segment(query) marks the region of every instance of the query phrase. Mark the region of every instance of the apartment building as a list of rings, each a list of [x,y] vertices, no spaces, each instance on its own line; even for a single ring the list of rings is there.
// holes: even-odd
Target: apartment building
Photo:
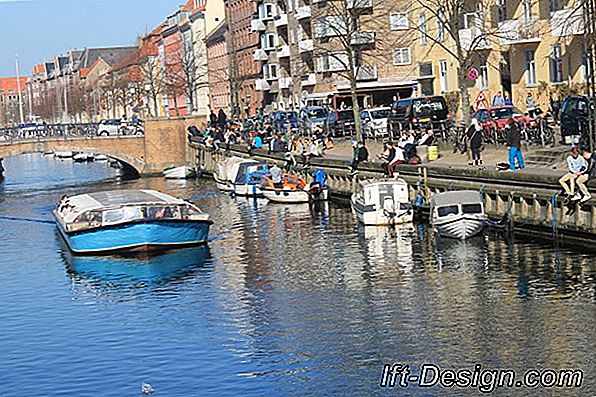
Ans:
[[[516,105],[523,109],[527,93],[532,92],[543,108],[547,108],[549,96],[562,98],[570,92],[580,92],[584,89],[588,71],[583,42],[583,10],[572,0],[470,0],[464,3],[460,15],[450,14],[436,2],[431,8],[422,0],[294,0],[286,2],[258,0],[256,13],[251,23],[251,30],[260,35],[260,43],[253,53],[253,59],[262,71],[255,85],[263,94],[263,104],[268,110],[285,109],[318,102],[338,106],[343,102],[350,104],[351,85],[348,76],[349,63],[353,62],[358,98],[364,106],[388,105],[394,97],[408,97],[414,95],[445,95],[460,99],[460,86],[466,85],[471,104],[475,105],[481,91],[489,101],[499,91],[509,93]]]
[[[210,93],[210,106],[216,113],[219,109],[223,109],[227,114],[231,114],[230,75],[230,71],[229,56],[227,48],[227,38],[228,26],[225,21],[220,23],[217,27],[207,34],[206,39],[208,70],[208,74]]]
[[[8,127],[17,125],[20,121],[19,96],[19,83],[20,85],[21,98],[23,109],[24,117],[26,117],[28,110],[28,101],[26,88],[27,86],[28,78],[22,76],[18,81],[16,77],[7,77],[5,78],[0,78],[0,127]]]

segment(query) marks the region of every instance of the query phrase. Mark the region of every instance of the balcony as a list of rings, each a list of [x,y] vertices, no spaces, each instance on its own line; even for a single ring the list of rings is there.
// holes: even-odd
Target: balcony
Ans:
[[[281,14],[274,17],[274,24],[276,28],[285,27],[288,25],[288,15],[284,13],[285,14]]]
[[[265,31],[267,28],[265,23],[260,19],[252,19],[251,22],[251,31],[256,32],[261,31]]]
[[[262,49],[256,49],[253,54],[253,60],[256,61],[265,61],[269,60],[269,57],[267,53]]]
[[[459,30],[459,34],[460,42],[461,46],[464,51],[472,51],[485,50],[490,49],[490,45],[485,34],[483,30],[477,27],[471,27],[473,28],[463,29]]]
[[[298,43],[299,52],[301,53],[305,53],[312,52],[314,48],[314,44],[312,39],[309,39],[305,40],[300,40]]]
[[[358,31],[353,33],[351,41],[351,45],[355,46],[374,45],[376,40],[376,31],[372,30],[366,31]]]
[[[316,74],[312,73],[301,77],[301,83],[302,87],[311,86],[316,85]]]
[[[370,65],[368,66],[361,66],[356,69],[356,77],[357,81],[368,81],[377,80],[378,78],[377,65]]]
[[[368,9],[373,8],[373,0],[347,0],[347,9]]]
[[[541,41],[540,37],[540,33],[538,29],[536,16],[529,19],[523,18],[512,20],[507,20],[500,23],[498,28],[500,39],[500,43],[503,45],[522,44],[531,43],[536,43]]]
[[[305,6],[297,7],[295,17],[298,20],[306,19],[311,18],[311,7],[307,5]]]
[[[290,49],[289,45],[281,45],[283,46],[279,46],[277,50],[277,56],[279,58],[277,59],[290,57]]]
[[[581,7],[577,8],[573,8],[556,11],[556,12],[552,14],[550,22],[551,28],[551,33],[553,37],[563,37],[575,35],[581,35],[585,34],[583,9]]]
[[[266,91],[270,90],[271,87],[269,83],[264,79],[256,79],[255,82],[255,89],[258,91]]]
[[[291,87],[292,83],[292,78],[290,77],[282,77],[280,78],[279,79],[279,88],[282,89],[288,89]]]

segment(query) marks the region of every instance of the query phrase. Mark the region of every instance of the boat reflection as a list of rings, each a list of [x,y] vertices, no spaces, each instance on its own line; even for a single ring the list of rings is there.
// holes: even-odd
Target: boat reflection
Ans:
[[[159,286],[181,282],[194,276],[203,269],[207,269],[206,265],[209,261],[211,256],[208,246],[202,246],[158,253],[140,255],[120,256],[80,256],[74,255],[64,246],[62,255],[67,267],[67,272],[75,284],[83,284],[98,287],[132,287],[137,288]]]
[[[485,267],[488,266],[488,250],[486,238],[483,234],[464,240],[448,238],[436,237],[435,257],[438,268],[449,267],[476,267],[480,265]]]

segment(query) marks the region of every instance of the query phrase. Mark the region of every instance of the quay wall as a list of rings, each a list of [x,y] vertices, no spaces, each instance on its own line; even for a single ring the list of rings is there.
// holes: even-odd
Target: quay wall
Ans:
[[[501,220],[506,212],[513,230],[540,236],[555,236],[562,241],[589,244],[596,238],[596,200],[592,199],[583,205],[567,207],[557,195],[561,189],[557,182],[558,176],[531,173],[501,172],[485,170],[442,167],[426,164],[417,166],[406,165],[397,167],[401,177],[407,181],[410,187],[410,196],[413,201],[421,194],[425,199],[438,192],[468,189],[480,191],[484,195],[486,212],[493,220]],[[369,162],[361,164],[357,176],[352,176],[348,171],[346,161],[323,158],[313,158],[310,165],[311,172],[318,168],[324,169],[328,176],[328,183],[333,198],[348,200],[359,179],[380,178],[383,174],[380,163]],[[216,171],[217,162],[229,156],[249,157],[246,146],[234,145],[213,151],[194,141],[190,143],[190,161],[199,173],[210,175]],[[284,162],[283,154],[276,153],[268,154],[266,150],[253,150],[253,159]],[[596,187],[593,180],[589,186],[592,193],[596,196]]]

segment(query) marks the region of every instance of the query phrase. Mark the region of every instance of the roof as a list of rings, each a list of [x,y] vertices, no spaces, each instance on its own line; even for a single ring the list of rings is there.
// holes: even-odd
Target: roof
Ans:
[[[0,78],[0,94],[5,95],[13,95],[18,93],[18,86],[16,77],[8,77],[4,78]],[[20,77],[21,90],[23,90],[27,83],[28,77]]]
[[[368,179],[360,181],[360,186],[365,187],[376,185],[397,184],[401,185],[406,184],[408,183],[404,180],[400,178],[396,179],[390,178],[384,178],[380,179]]]
[[[90,48],[83,51],[80,57],[79,68],[89,68],[100,58],[110,65],[113,65],[121,61],[133,51],[137,47],[133,46],[125,46],[121,47],[92,48]]]
[[[453,191],[445,192],[433,195],[431,199],[431,206],[440,206],[462,204],[467,204],[482,203],[483,199],[478,191],[466,190],[459,191]]]

